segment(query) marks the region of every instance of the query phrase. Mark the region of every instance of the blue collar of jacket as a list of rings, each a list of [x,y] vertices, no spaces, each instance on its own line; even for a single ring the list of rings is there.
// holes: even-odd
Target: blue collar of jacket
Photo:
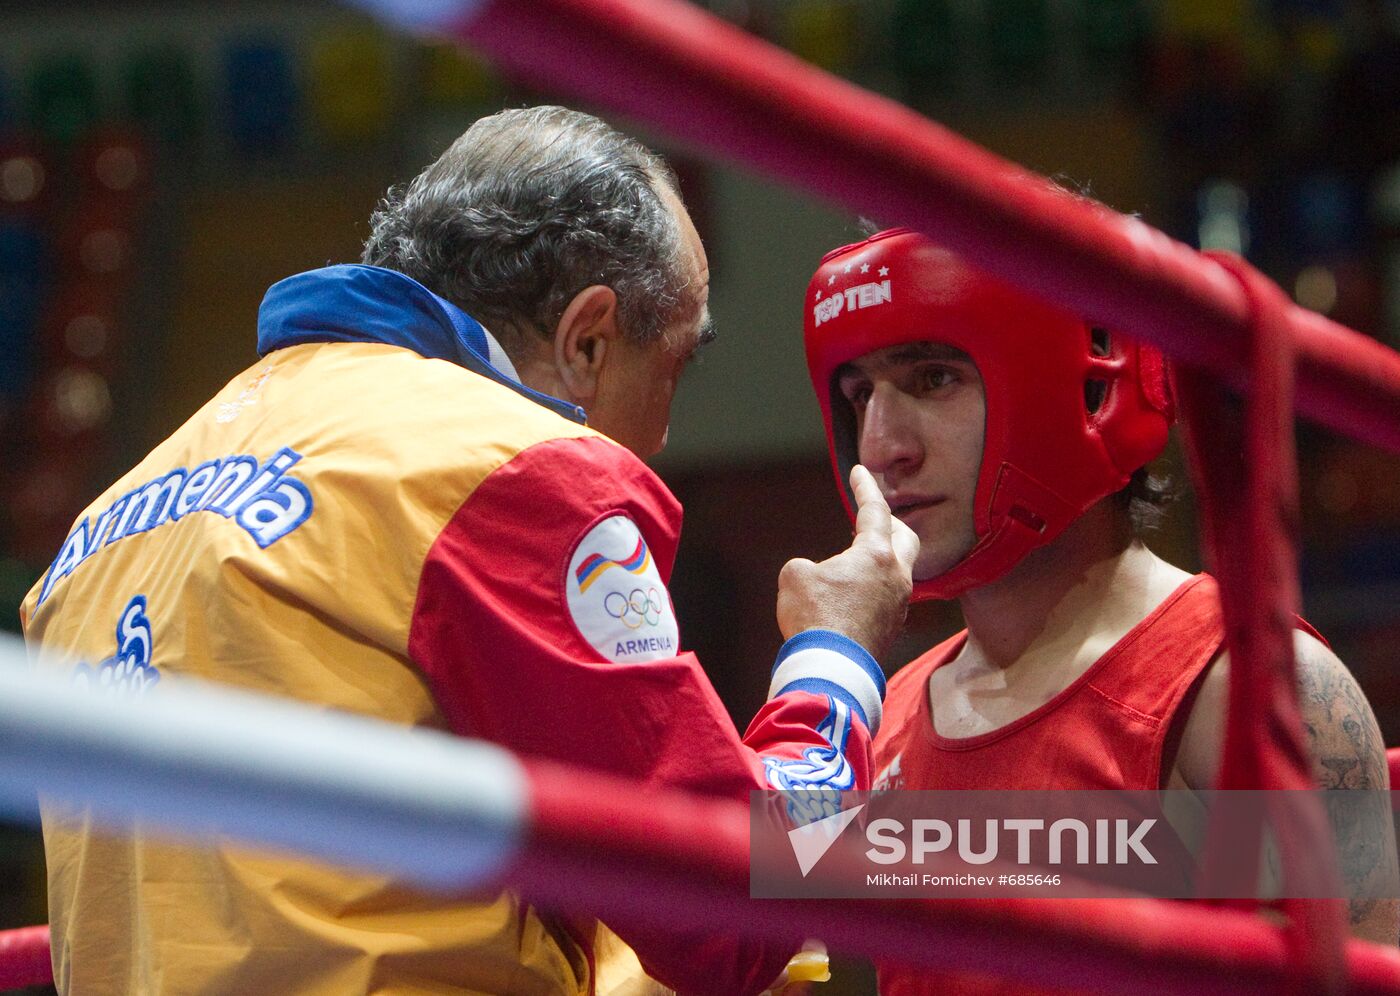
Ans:
[[[332,342],[378,343],[408,348],[427,358],[445,360],[492,379],[571,420],[586,424],[586,413],[580,407],[530,389],[489,362],[491,339],[482,325],[466,313],[406,275],[384,268],[355,264],[341,264],[310,271],[281,280],[269,288],[260,307],[258,321],[258,355],[295,345]]]

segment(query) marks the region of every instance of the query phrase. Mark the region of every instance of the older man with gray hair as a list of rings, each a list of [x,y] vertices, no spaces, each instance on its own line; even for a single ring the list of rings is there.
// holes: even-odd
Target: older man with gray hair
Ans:
[[[741,739],[693,655],[684,652],[666,584],[676,551],[680,506],[642,460],[664,446],[672,394],[687,362],[710,337],[706,255],[663,161],[602,122],[560,107],[539,107],[485,118],[376,212],[362,262],[298,274],[270,287],[259,314],[259,359],[89,507],[22,608],[28,638],[97,693],[159,695],[161,679],[191,676],[272,692],[337,709],[489,739],[527,756],[545,757],[655,785],[738,799],[765,785],[867,788],[885,684],[875,660],[902,622],[918,542],[889,512],[863,468],[852,474],[860,520],[852,547],[825,562],[791,561],[781,576],[777,618],[787,640],[774,667],[769,700]],[[62,993],[487,993],[756,992],[777,976],[791,952],[714,937],[676,937],[549,914],[508,893],[488,899],[419,894],[392,880],[227,847],[173,847],[145,829],[107,835],[83,809],[44,806],[56,981]]]

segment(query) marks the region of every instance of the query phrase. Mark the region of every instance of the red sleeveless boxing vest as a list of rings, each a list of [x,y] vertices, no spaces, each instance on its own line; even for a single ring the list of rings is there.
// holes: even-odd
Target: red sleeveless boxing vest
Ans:
[[[1163,756],[1176,714],[1204,670],[1223,648],[1224,630],[1215,580],[1202,573],[1185,582],[1061,693],[1021,718],[986,734],[950,740],[934,731],[927,690],[931,672],[954,659],[966,640],[965,631],[937,646],[901,670],[889,684],[883,726],[876,741],[877,789],[1158,789],[1164,781]],[[1052,992],[980,976],[953,976],[893,964],[879,966],[881,996],[928,996],[946,994],[985,996]]]

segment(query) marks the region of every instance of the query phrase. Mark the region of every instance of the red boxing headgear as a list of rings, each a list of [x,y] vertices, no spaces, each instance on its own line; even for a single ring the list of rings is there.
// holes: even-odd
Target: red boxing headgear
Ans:
[[[852,516],[855,508],[847,483],[858,449],[855,414],[836,386],[837,368],[874,350],[914,341],[933,341],[966,351],[978,369],[985,389],[985,440],[974,500],[975,546],[958,564],[935,578],[915,582],[914,598],[950,598],[1001,577],[1035,548],[1050,542],[1089,507],[1125,486],[1133,473],[1161,453],[1167,441],[1173,410],[1164,360],[1156,350],[1107,332],[978,270],[914,232],[896,228],[827,254],[809,285],[804,321],[807,362],[823,413],[839,490]]]

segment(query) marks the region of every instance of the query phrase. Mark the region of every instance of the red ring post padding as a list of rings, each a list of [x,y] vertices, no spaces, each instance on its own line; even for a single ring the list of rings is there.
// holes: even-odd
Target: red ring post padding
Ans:
[[[50,955],[50,935],[48,926],[36,926],[0,932],[0,991],[47,985],[54,981]]]
[[[930,234],[989,271],[1104,324],[1147,339],[1173,357],[1210,367],[1235,387],[1245,386],[1250,307],[1238,284],[1216,264],[1144,223],[1060,189],[896,103],[829,75],[681,0],[490,0],[465,15],[452,33],[491,56],[502,68],[541,86],[636,118],[687,144],[878,218],[884,226],[906,225]],[[1365,336],[1292,305],[1281,318],[1295,340],[1298,359],[1297,410],[1337,431],[1400,453],[1400,356]]]

